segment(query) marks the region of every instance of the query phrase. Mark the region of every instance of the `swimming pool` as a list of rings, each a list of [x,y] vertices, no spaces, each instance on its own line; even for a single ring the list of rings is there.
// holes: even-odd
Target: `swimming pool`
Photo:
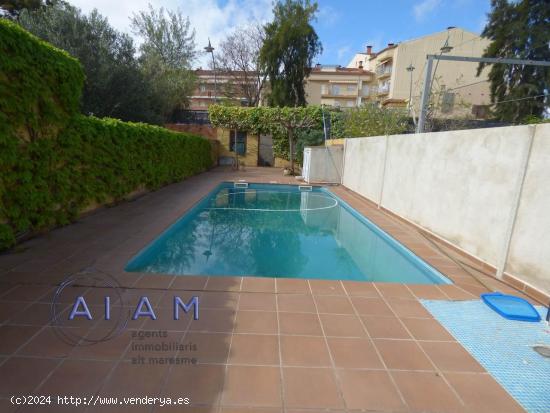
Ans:
[[[289,278],[311,278],[425,284],[449,284],[449,280],[324,187],[302,188],[291,185],[263,184],[236,184],[227,182],[221,184],[178,220],[155,240],[129,261],[125,271],[158,273],[178,275],[255,276]]]

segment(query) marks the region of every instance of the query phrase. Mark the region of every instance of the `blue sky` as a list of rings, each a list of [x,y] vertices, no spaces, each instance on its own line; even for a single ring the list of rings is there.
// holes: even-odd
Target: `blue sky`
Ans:
[[[318,18],[314,25],[324,47],[324,53],[316,60],[323,64],[337,64],[346,65],[355,52],[362,50],[368,44],[373,44],[375,52],[390,42],[397,42],[444,30],[449,26],[457,26],[479,33],[484,26],[489,8],[489,0],[319,0],[319,9]],[[149,2],[156,8],[161,7],[174,10],[178,9],[188,17],[196,32],[196,44],[201,48],[207,44],[209,37],[214,47],[235,28],[256,22],[266,22],[272,19],[272,0],[68,0],[86,13],[96,7],[118,30],[130,32],[129,19],[133,13],[146,9]],[[201,56],[194,66],[204,65],[208,60],[208,56]]]
[[[375,52],[391,42],[396,43],[401,41],[444,30],[449,26],[457,26],[478,33],[483,29],[490,7],[489,0],[386,0],[382,1],[366,0],[320,0],[318,19],[314,26],[323,44],[324,52],[317,60],[323,64],[337,64],[346,65],[355,52],[363,50],[367,44],[373,45]]]

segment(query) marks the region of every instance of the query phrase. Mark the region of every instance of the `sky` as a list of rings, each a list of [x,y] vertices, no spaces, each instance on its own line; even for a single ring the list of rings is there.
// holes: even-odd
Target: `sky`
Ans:
[[[347,65],[355,53],[364,50],[366,45],[372,45],[374,51],[382,49],[389,43],[395,43],[444,30],[449,26],[456,26],[478,33],[482,32],[490,8],[488,0],[318,0],[319,8],[317,19],[313,24],[323,45],[323,53],[315,59],[315,63]],[[69,2],[87,12],[96,7],[110,22],[117,29],[131,34],[129,19],[133,13],[146,9],[149,3],[156,8],[161,7],[174,10],[178,9],[189,18],[196,33],[196,44],[202,49],[210,39],[214,48],[228,34],[236,28],[256,22],[267,22],[272,18],[272,0],[69,0]],[[208,56],[201,56],[194,66],[207,66]]]

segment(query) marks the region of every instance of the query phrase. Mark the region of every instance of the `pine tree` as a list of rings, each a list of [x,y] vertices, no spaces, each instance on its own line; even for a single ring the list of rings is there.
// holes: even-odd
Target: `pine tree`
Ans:
[[[322,46],[314,29],[311,25],[318,7],[316,2],[312,3],[308,0],[286,0],[275,3],[273,8],[274,20],[265,26],[265,39],[260,52],[260,64],[265,74],[269,77],[270,87],[269,103],[274,106],[306,106],[306,100],[304,84],[306,78],[310,75],[313,58],[322,51]]]
[[[507,0],[491,0],[492,10],[489,14],[489,20],[481,35],[492,41],[484,53],[483,57],[495,57],[550,61],[550,0],[522,0],[518,2],[511,2]],[[543,66],[521,65],[493,64],[489,73],[491,100],[495,103],[494,110],[495,117],[500,120],[517,123],[533,116],[541,117],[550,105],[550,67]],[[478,75],[486,64],[482,63],[478,69]]]

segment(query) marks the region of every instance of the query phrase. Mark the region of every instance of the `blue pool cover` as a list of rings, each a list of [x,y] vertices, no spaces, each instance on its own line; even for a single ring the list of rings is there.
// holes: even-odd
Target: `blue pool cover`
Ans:
[[[499,314],[507,319],[520,321],[535,322],[540,322],[541,317],[535,308],[527,301],[519,297],[500,293],[501,292],[495,292],[482,294],[481,295],[482,300],[491,308]]]
[[[545,321],[528,323],[505,319],[493,311],[480,300],[470,301],[451,301],[421,300],[423,304],[430,312],[476,359],[522,406],[526,411],[534,413],[550,413],[550,359],[544,357],[533,350],[534,345],[550,345],[550,328]],[[542,307],[535,307],[542,318],[547,310]]]

